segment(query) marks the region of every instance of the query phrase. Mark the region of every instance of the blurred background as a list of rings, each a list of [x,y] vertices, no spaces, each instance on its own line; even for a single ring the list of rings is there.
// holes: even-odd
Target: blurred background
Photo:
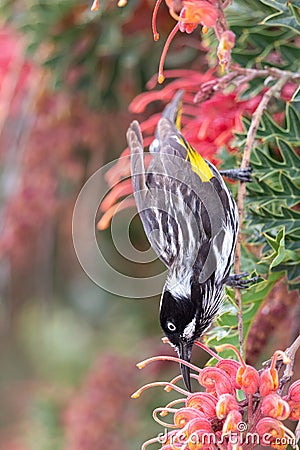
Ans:
[[[133,0],[124,8],[118,8],[114,1],[101,2],[99,11],[92,14],[90,1],[66,0],[22,1],[0,1],[0,214],[1,226],[0,249],[1,258],[0,277],[0,402],[0,448],[7,450],[101,449],[106,448],[122,450],[139,448],[141,442],[162,429],[152,423],[151,407],[162,403],[150,393],[145,394],[144,402],[130,400],[130,394],[146,381],[168,377],[164,364],[151,367],[142,376],[135,366],[136,362],[154,354],[171,352],[160,341],[161,333],[158,322],[158,298],[138,300],[115,296],[95,285],[84,272],[77,260],[72,241],[72,213],[77,196],[85,182],[100,166],[119,157],[125,146],[126,130],[133,116],[128,113],[128,103],[145,88],[145,84],[157,70],[163,39],[154,45],[150,26],[152,5],[145,0]],[[129,275],[157,273],[163,269],[160,263],[141,265],[127,262],[115,253],[111,258],[120,270]],[[171,68],[176,53],[176,65],[186,66],[194,61],[199,49],[185,47],[179,42],[173,49],[168,61]],[[147,250],[148,246],[139,221],[135,219],[130,228],[131,239],[138,250]],[[160,31],[164,39],[173,25],[166,8],[162,5],[160,19]],[[98,232],[107,255],[113,254],[113,245],[109,230]],[[146,114],[161,110],[162,105],[158,105]]]
[[[153,424],[151,410],[173,398],[168,394],[145,393],[143,401],[130,400],[130,394],[143,384],[157,379],[170,379],[178,370],[171,365],[156,364],[139,373],[135,366],[138,361],[154,354],[166,354],[172,351],[160,342],[161,332],[158,321],[159,296],[137,300],[114,295],[93,283],[78,263],[72,241],[72,215],[76,199],[84,184],[96,170],[118,157],[126,146],[125,137],[127,128],[134,116],[128,112],[128,104],[145,89],[147,81],[156,73],[163,43],[174,23],[170,17],[166,6],[162,3],[158,24],[162,39],[154,44],[150,27],[153,4],[145,0],[131,0],[125,8],[118,8],[114,1],[102,1],[98,12],[90,12],[91,2],[80,0],[2,0],[0,8],[0,235],[0,362],[0,450],[101,450],[105,448],[123,450],[139,448],[142,441],[162,431],[160,426]],[[130,276],[146,277],[164,271],[160,263],[134,264],[114,251],[110,229],[96,232],[109,260],[118,270]],[[167,68],[201,68],[203,61],[199,37],[189,36],[189,46],[185,46],[187,37],[184,33],[173,42],[168,56]],[[139,221],[136,217],[130,225],[129,233],[134,246],[142,252],[149,248]],[[156,102],[137,118],[141,121],[162,110],[162,103]],[[124,233],[125,216],[119,214],[117,232]],[[193,359],[201,365],[208,359],[200,350]],[[93,200],[98,201],[100,195],[95,191]],[[116,288],[122,292],[122,284]]]

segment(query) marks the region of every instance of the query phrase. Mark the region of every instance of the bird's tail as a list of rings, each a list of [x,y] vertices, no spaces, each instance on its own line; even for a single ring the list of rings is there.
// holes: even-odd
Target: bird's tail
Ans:
[[[163,112],[162,117],[163,117],[169,120],[170,122],[175,124],[178,130],[182,129],[181,128],[182,105],[182,100],[184,92],[183,90],[179,90],[176,94],[172,100],[165,108]]]

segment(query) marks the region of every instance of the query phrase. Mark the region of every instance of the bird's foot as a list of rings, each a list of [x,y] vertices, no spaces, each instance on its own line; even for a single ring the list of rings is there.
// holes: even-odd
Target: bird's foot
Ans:
[[[244,273],[231,275],[225,280],[225,284],[228,286],[240,289],[244,289],[249,287],[251,285],[259,280],[259,276],[251,277],[253,278],[244,279],[242,279],[246,277],[250,274],[247,272],[242,272]]]
[[[238,180],[244,182],[252,182],[252,168],[249,166],[243,169],[239,168],[237,169],[233,169],[221,170],[220,173],[221,175],[233,180]]]

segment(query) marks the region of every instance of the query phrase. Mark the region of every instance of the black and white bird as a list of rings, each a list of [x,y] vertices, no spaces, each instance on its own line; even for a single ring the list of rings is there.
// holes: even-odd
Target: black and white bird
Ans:
[[[220,173],[213,164],[203,159],[184,138],[180,131],[180,121],[183,91],[179,91],[165,109],[157,126],[154,140],[150,146],[149,150],[153,157],[147,170],[144,165],[144,151],[142,134],[137,121],[132,122],[126,135],[131,152],[131,167],[135,201],[148,239],[152,247],[169,271],[162,293],[160,307],[160,324],[169,341],[176,349],[180,358],[186,361],[190,361],[193,344],[210,326],[221,305],[224,285],[228,284],[242,287],[245,282],[241,279],[244,274],[230,276],[230,270],[233,263],[238,229],[238,214],[237,207]],[[230,170],[222,174],[249,182],[250,170]],[[185,365],[181,365],[182,374],[186,387],[191,390],[189,370]]]

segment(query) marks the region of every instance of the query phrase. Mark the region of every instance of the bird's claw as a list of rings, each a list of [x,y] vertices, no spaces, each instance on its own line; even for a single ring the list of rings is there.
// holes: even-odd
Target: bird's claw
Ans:
[[[252,182],[252,167],[248,166],[248,167],[242,169],[242,168],[233,169],[223,170],[220,171],[221,175],[231,179],[240,181],[245,182]]]
[[[225,284],[228,286],[240,289],[244,289],[249,287],[251,285],[259,280],[259,276],[251,277],[253,278],[244,279],[242,278],[249,276],[249,272],[242,272],[244,273],[231,275],[225,280]]]

